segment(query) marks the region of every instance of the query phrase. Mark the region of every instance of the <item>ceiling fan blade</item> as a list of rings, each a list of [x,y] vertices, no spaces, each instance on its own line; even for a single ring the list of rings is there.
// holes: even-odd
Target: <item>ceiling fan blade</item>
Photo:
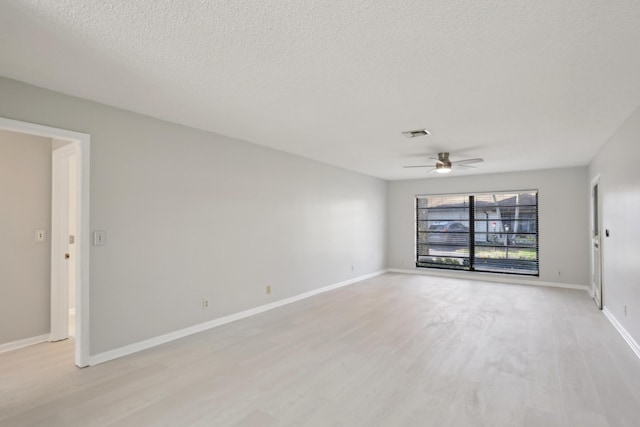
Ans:
[[[428,157],[430,158],[428,159],[435,160],[437,164],[444,164],[442,165],[446,164],[441,160],[437,158],[432,157]]]
[[[437,171],[437,168],[434,168],[429,171],[426,173],[432,173]]]
[[[403,168],[419,168],[430,167],[434,167],[431,165],[412,165],[410,166],[403,166]]]
[[[460,165],[467,164],[479,163],[485,161],[481,158],[473,158],[471,159],[466,159],[452,162],[452,164]]]
[[[469,168],[467,169],[473,168],[475,169],[476,167],[475,166],[471,166],[466,164],[456,164],[456,167],[465,168]]]

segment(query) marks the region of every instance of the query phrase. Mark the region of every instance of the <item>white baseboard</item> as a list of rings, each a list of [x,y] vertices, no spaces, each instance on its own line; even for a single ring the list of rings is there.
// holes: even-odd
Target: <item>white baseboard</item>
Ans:
[[[438,277],[442,277],[466,280],[470,280],[501,283],[529,285],[551,287],[571,289],[581,290],[589,292],[590,287],[583,285],[571,284],[551,282],[547,282],[521,276],[511,275],[501,275],[492,273],[472,272],[467,271],[459,272],[446,270],[422,269],[405,269],[389,268],[387,272],[407,274],[424,275]]]
[[[42,335],[23,339],[7,343],[0,344],[0,353],[6,352],[41,343],[49,341],[49,334],[44,334],[46,335]]]
[[[291,297],[219,318],[166,334],[98,354],[89,357],[89,365],[92,366],[125,356],[147,349],[172,341],[200,332],[204,331],[277,308],[289,304],[329,291],[371,278],[384,274],[388,270],[382,270],[376,272],[340,282],[321,288]]]
[[[611,312],[605,307],[604,307],[602,311],[605,316],[611,323],[625,340],[637,356],[640,358],[640,346],[628,332]]]

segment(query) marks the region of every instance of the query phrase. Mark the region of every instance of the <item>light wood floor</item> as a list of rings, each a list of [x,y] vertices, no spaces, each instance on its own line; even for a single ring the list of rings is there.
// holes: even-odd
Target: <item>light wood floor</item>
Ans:
[[[0,355],[0,426],[258,426],[640,426],[640,361],[583,291],[487,283],[397,274],[388,274],[121,359],[86,369],[73,368],[72,341],[39,345]]]

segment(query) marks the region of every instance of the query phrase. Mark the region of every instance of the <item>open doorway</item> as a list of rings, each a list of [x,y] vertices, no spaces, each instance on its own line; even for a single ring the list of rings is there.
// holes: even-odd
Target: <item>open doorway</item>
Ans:
[[[18,133],[52,138],[52,207],[51,238],[51,325],[48,341],[56,341],[68,338],[71,330],[75,338],[75,364],[81,368],[89,365],[89,201],[89,169],[90,139],[89,135],[72,131],[8,119],[0,118],[0,129]],[[72,313],[75,321],[68,322]]]

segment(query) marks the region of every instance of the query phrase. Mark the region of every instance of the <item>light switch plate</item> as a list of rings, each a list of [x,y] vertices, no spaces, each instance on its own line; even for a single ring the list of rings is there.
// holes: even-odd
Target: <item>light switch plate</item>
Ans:
[[[94,231],[93,240],[94,247],[95,246],[102,246],[106,245],[106,231],[96,230],[98,231]]]

